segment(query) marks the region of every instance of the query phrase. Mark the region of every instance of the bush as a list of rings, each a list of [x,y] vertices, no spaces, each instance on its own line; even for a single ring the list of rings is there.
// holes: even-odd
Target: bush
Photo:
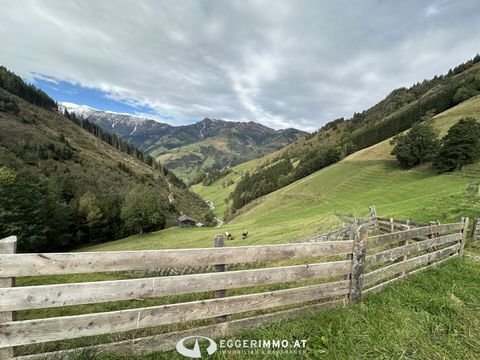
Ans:
[[[392,153],[403,167],[407,168],[411,168],[434,159],[438,150],[439,144],[438,136],[430,123],[415,123],[408,133],[397,135],[391,142],[394,146]]]

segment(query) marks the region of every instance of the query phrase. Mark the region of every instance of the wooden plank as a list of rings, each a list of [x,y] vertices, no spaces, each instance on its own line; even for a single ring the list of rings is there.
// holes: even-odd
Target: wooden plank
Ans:
[[[168,351],[174,349],[178,340],[186,337],[195,336],[206,336],[212,338],[225,337],[230,336],[240,331],[279,321],[298,318],[299,316],[312,315],[321,310],[337,308],[343,305],[342,299],[325,302],[258,316],[230,321],[223,323],[204,326],[186,330],[166,333],[140,338],[132,339],[111,343],[96,345],[88,347],[57,351],[53,352],[28,355],[17,357],[16,360],[43,360],[53,358],[57,360],[70,360],[72,355],[80,353],[84,351],[93,356],[98,356],[104,354],[113,354],[123,356],[138,356],[154,352]]]
[[[461,233],[451,234],[442,236],[437,238],[425,240],[392,249],[386,250],[366,257],[366,264],[369,266],[378,265],[393,261],[402,256],[411,256],[436,246],[440,246],[459,241],[463,238]]]
[[[222,315],[240,313],[317,300],[322,298],[346,295],[349,290],[350,281],[339,281],[322,284],[268,292],[183,303],[99,313],[41,319],[8,322],[0,325],[0,331],[4,336],[0,337],[0,347],[16,346],[60,340],[140,329],[149,327],[212,318]]]
[[[0,257],[2,257],[6,254],[14,254],[16,251],[17,239],[15,236],[11,236],[0,240]],[[10,289],[15,286],[15,278],[11,277],[0,278],[0,290],[9,288]],[[13,321],[15,318],[15,314],[11,311],[0,311],[0,324]],[[7,347],[0,350],[0,360],[12,359],[14,356],[14,347]]]
[[[459,255],[462,256],[467,238],[467,234],[468,230],[469,218],[467,217],[466,217],[462,218],[463,227],[462,230],[462,236],[461,245],[459,251]]]
[[[446,224],[429,226],[407,230],[399,232],[395,232],[390,234],[384,234],[370,237],[368,240],[368,244],[369,248],[396,243],[405,240],[416,238],[430,234],[435,233],[446,234],[444,233],[459,231],[463,229],[463,223],[454,223],[450,224]]]
[[[405,230],[406,225],[394,223],[379,221],[378,223],[382,228],[387,229],[390,233],[392,229],[392,227],[395,229]]]
[[[365,274],[364,281],[364,287],[369,287],[400,272],[406,272],[420,266],[423,266],[438,259],[446,257],[458,251],[460,247],[460,244],[455,244],[455,245],[430,253],[420,256],[412,258],[400,263],[396,263],[373,271]]]
[[[393,219],[395,223],[407,225],[407,223],[412,226],[422,227],[429,226],[429,224],[425,223],[421,223],[409,220],[397,219],[393,218],[395,219]],[[390,218],[378,217],[378,220],[386,222],[390,222],[389,221]]]
[[[124,300],[139,299],[208,291],[214,291],[220,289],[228,289],[287,282],[349,274],[351,270],[351,261],[344,260],[335,262],[246,270],[235,271],[220,273],[208,273],[162,277],[122,280],[47,285],[29,286],[0,289],[0,311],[23,310],[66,306]]]
[[[353,242],[347,240],[312,243],[300,243],[276,245],[268,245],[216,248],[181,249],[161,250],[104,252],[64,253],[26,254],[5,255],[0,258],[0,277],[17,276],[15,277],[63,274],[105,272],[128,271],[177,267],[206,266],[220,264],[251,263],[296,258],[304,258],[346,254],[351,252]]]
[[[426,269],[435,267],[448,260],[459,255],[458,253],[454,253],[454,254],[448,257],[432,263],[431,264],[415,270],[407,273],[405,273],[400,276],[391,279],[374,286],[367,289],[363,290],[364,293],[375,293],[380,291],[384,289],[393,283],[399,280],[405,279],[422,271],[426,270]]]
[[[356,230],[354,238],[353,253],[352,265],[351,284],[351,288],[349,297],[349,301],[353,303],[361,301],[363,285],[365,263],[366,247],[366,242],[368,238],[368,227],[364,226],[360,226]]]

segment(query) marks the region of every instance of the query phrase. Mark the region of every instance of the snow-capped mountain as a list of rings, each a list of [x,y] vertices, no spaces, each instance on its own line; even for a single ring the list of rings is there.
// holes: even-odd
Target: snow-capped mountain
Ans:
[[[170,132],[173,127],[167,124],[158,122],[154,120],[136,116],[129,114],[106,111],[98,110],[88,106],[65,102],[62,102],[59,107],[60,112],[67,111],[95,123],[101,127],[106,131],[113,133],[129,141],[136,146],[144,150],[149,143]]]
[[[242,162],[279,149],[289,144],[307,133],[294,129],[275,130],[255,122],[237,122],[206,118],[196,123],[183,126],[173,126],[153,120],[132,115],[98,110],[87,106],[61,102],[59,111],[73,113],[86,119],[98,125],[106,131],[115,134],[144,151],[156,157],[160,155],[175,155],[161,158],[166,167],[173,169],[177,167],[202,169],[207,157],[214,163],[213,167],[217,168]]]

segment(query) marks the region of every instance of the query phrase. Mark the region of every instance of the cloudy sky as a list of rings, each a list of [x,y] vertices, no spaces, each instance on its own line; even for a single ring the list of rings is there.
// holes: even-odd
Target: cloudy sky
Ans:
[[[256,0],[220,1],[183,0],[164,1],[88,0],[50,0],[34,1],[2,0],[0,16],[0,63],[41,87],[58,100],[85,104],[101,109],[144,114],[172,124],[185,124],[207,117],[244,121],[254,120],[275,128],[291,127],[312,130],[337,117],[347,117],[376,103],[396,87],[405,86],[442,73],[480,52],[480,2],[476,0],[366,0],[360,1]]]

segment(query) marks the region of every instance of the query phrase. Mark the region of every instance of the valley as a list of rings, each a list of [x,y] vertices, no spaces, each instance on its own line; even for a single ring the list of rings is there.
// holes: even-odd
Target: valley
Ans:
[[[307,135],[306,132],[294,129],[275,130],[254,122],[237,122],[206,118],[194,124],[181,126],[173,126],[150,119],[124,114],[96,110],[86,106],[69,103],[62,103],[59,111],[67,110],[96,124],[106,131],[112,133],[129,142],[162,163],[167,168],[173,171],[185,180],[191,180],[200,173],[229,166],[234,166],[247,161],[264,156],[281,148]]]
[[[480,176],[480,163],[469,165],[460,173],[438,174],[427,166],[410,170],[401,169],[392,156],[390,141],[386,140],[378,144],[353,154],[339,162],[257,200],[243,208],[233,220],[223,225],[222,229],[237,235],[237,239],[226,244],[230,246],[289,242],[337,228],[343,222],[335,214],[353,214],[360,217],[368,214],[368,206],[375,205],[379,214],[400,218],[409,218],[421,221],[438,220],[442,222],[456,221],[462,216],[476,217],[480,210],[480,204],[477,197],[466,190],[472,178],[478,180]],[[193,229],[172,228],[140,237],[136,236],[117,241],[83,249],[89,251],[124,250],[164,248],[211,247],[214,235],[220,231],[215,228]],[[235,181],[243,171],[254,169],[261,161],[255,160],[236,167],[235,171],[209,186],[197,185],[191,188],[205,199],[215,201],[217,217],[225,208],[225,201],[234,185],[224,187],[223,183],[230,180]],[[476,97],[436,116],[432,121],[435,127],[444,133],[463,116],[479,114],[480,107],[480,97]],[[240,240],[240,233],[246,229],[251,234],[247,240]]]
[[[475,360],[480,356],[480,2],[472,0],[384,1],[170,1],[166,0],[116,1],[3,1],[0,10],[0,360],[183,360],[187,359],[254,360]]]

